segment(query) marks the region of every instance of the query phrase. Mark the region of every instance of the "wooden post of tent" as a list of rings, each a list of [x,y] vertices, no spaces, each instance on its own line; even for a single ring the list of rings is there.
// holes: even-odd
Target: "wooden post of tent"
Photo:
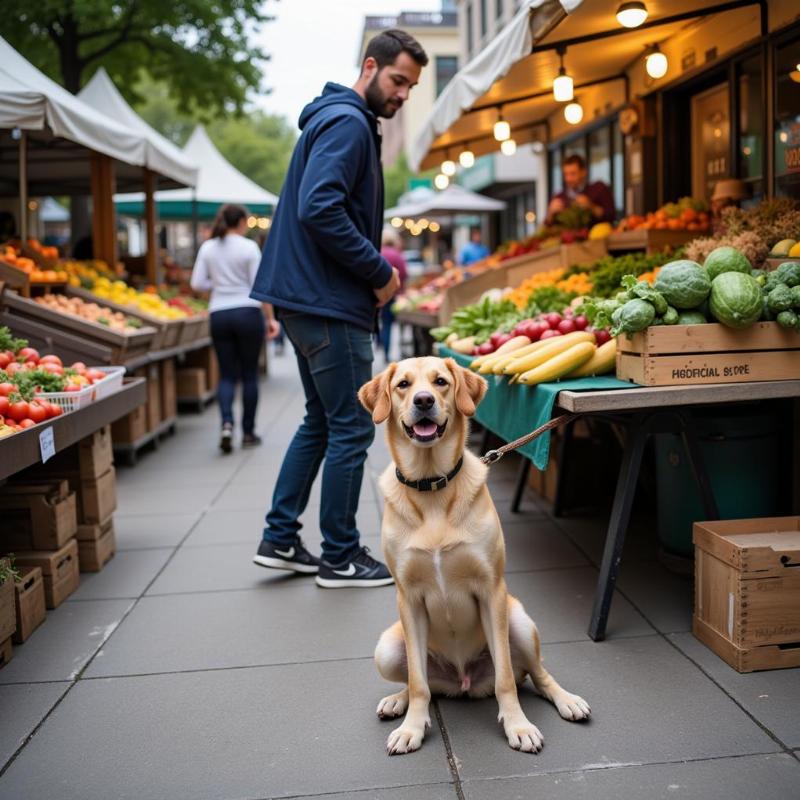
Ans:
[[[145,192],[144,221],[146,233],[145,273],[147,282],[156,285],[159,281],[159,251],[156,233],[156,206],[154,197],[157,179],[155,173],[144,167],[144,188]]]
[[[19,140],[19,203],[20,207],[19,216],[19,231],[21,240],[26,243],[28,236],[28,187],[27,164],[27,137],[25,131],[20,131]]]
[[[113,269],[117,261],[117,250],[116,221],[113,197],[115,190],[115,177],[113,160],[108,156],[94,153],[91,158],[91,185],[93,209],[93,254],[95,258],[103,260]]]

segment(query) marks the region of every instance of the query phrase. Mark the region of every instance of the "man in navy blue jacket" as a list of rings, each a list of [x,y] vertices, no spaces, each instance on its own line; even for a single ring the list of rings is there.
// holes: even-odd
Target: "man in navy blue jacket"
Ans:
[[[328,82],[321,95],[303,110],[299,122],[302,133],[294,151],[251,296],[273,305],[295,351],[306,401],[306,414],[284,457],[255,562],[261,566],[314,574],[318,585],[328,588],[387,585],[393,582],[387,568],[362,547],[355,519],[367,450],[374,437],[374,424],[357,399],[358,388],[370,379],[373,356],[371,337],[378,308],[391,300],[399,287],[398,274],[379,253],[384,201],[378,117],[390,118],[402,107],[428,59],[420,44],[404,31],[390,30],[377,35],[367,46],[360,76],[352,88]],[[320,523],[323,540],[321,561],[307,552],[300,538],[298,518],[307,505],[310,490],[323,460]]]

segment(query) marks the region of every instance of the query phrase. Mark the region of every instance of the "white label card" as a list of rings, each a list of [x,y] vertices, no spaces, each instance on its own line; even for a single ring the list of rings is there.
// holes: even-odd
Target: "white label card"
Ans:
[[[56,454],[53,431],[53,427],[48,427],[40,433],[39,438],[41,458],[42,463],[44,463]]]

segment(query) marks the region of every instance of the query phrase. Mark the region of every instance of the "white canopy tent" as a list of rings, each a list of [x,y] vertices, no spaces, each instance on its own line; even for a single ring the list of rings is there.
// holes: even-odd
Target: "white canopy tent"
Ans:
[[[183,151],[147,124],[129,105],[109,77],[105,69],[100,67],[87,85],[78,93],[77,97],[96,110],[110,116],[145,138],[145,162],[148,168],[159,175],[181,185],[194,186],[197,182],[199,168],[197,162],[192,161]]]
[[[461,214],[476,214],[502,211],[507,205],[504,201],[493,199],[469,190],[457,184],[452,184],[444,190],[422,199],[411,199],[407,202],[386,210],[383,215],[386,220],[395,217],[410,218],[428,216],[447,216]]]
[[[185,157],[200,166],[197,183],[194,189],[185,189],[158,191],[155,195],[159,218],[164,219],[187,219],[196,218],[205,219],[213,217],[219,206],[228,203],[244,204],[255,214],[269,214],[278,203],[278,197],[260,186],[241,173],[223,157],[210,139],[203,126],[199,125],[194,130],[183,150]],[[115,196],[118,213],[139,216],[143,213],[144,198],[142,194],[122,194]]]

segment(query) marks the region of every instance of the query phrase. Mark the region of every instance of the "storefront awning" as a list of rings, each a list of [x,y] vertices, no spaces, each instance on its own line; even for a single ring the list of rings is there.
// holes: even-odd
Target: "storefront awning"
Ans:
[[[438,158],[430,159],[430,150],[446,137],[452,125],[483,96],[491,90],[496,81],[504,77],[515,64],[530,54],[533,45],[560,23],[567,15],[581,5],[581,0],[524,0],[516,15],[488,46],[454,76],[439,96],[423,128],[413,141],[408,154],[411,168],[416,171],[433,165],[445,157],[440,154]],[[480,155],[477,143],[470,142],[470,149]],[[489,131],[496,118],[496,112],[487,122]],[[473,130],[477,137],[479,128]],[[463,138],[462,145],[469,140]]]
[[[529,0],[490,45],[460,71],[445,88],[410,148],[409,163],[415,170],[438,166],[445,158],[456,159],[461,151],[468,148],[477,156],[499,150],[492,131],[500,111],[509,124],[516,144],[547,140],[564,134],[570,128],[560,116],[561,105],[553,99],[552,86],[560,65],[559,49],[564,50],[564,63],[584,112],[583,124],[613,111],[628,102],[630,73],[650,47],[679,36],[683,30],[718,11],[729,15],[734,10],[743,26],[760,17],[757,2],[733,2],[722,0],[672,0],[668,3],[647,0],[649,15],[645,24],[637,28],[622,28],[615,16],[619,0]],[[560,130],[552,131],[551,121],[561,122]]]
[[[196,184],[199,170],[198,165],[190,160],[183,151],[147,124],[128,104],[109,77],[105,69],[100,67],[87,85],[78,93],[77,97],[96,110],[113,118],[145,138],[145,162],[148,168],[164,178],[158,182],[163,186],[192,186]]]

